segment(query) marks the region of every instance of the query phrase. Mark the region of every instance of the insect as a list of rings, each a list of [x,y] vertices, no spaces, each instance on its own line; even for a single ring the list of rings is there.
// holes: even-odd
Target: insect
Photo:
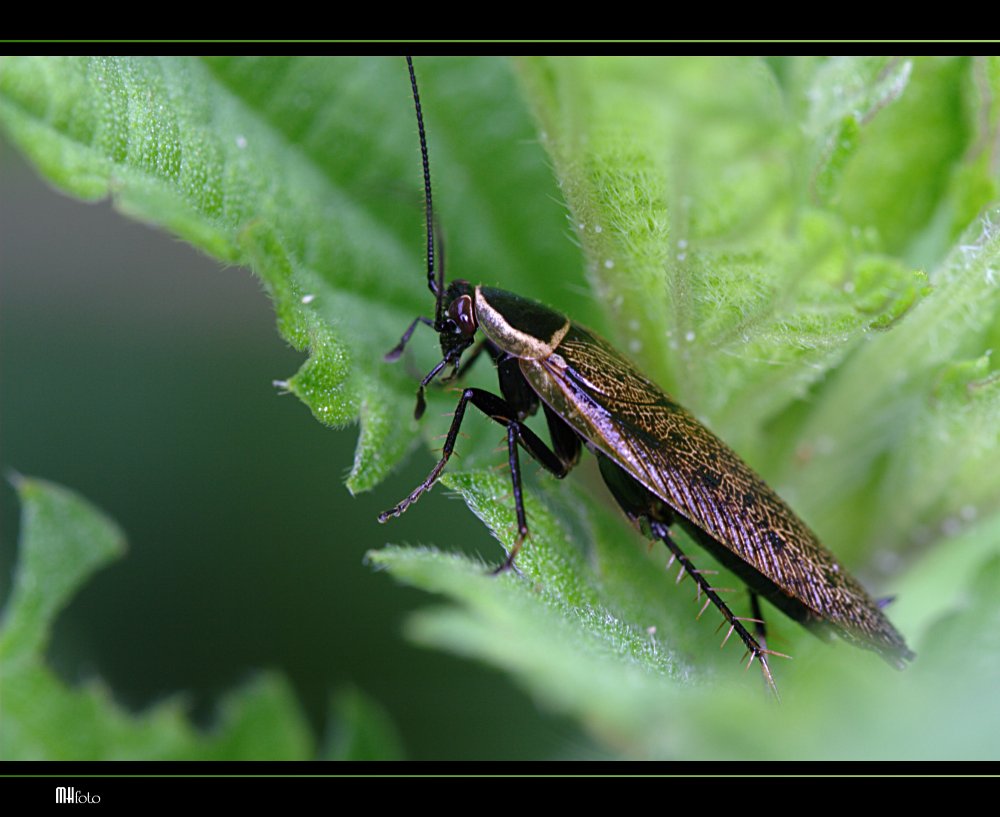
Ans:
[[[607,342],[553,309],[513,293],[456,279],[447,285],[436,252],[428,153],[417,82],[411,58],[407,59],[420,139],[425,193],[428,285],[435,298],[435,318],[417,317],[385,360],[397,360],[419,324],[430,325],[439,336],[442,358],[419,383],[415,415],[419,419],[425,409],[424,390],[444,370],[443,382],[459,376],[485,351],[493,358],[498,374],[500,395],[476,388],[463,389],[439,460],[424,481],[396,506],[378,516],[381,523],[400,515],[437,481],[452,454],[466,411],[470,405],[505,428],[518,531],[512,550],[498,571],[511,568],[528,532],[523,501],[519,446],[559,479],[567,475],[577,462],[584,446],[596,456],[603,479],[625,514],[651,538],[661,540],[707,598],[701,612],[714,603],[725,619],[747,647],[750,663],[758,659],[768,685],[777,693],[766,656],[779,654],[767,649],[759,596],[821,637],[838,636],[858,646],[873,650],[898,669],[915,657],[881,609],[784,501],[727,445],[641,373]],[[723,565],[742,579],[750,590],[754,618],[737,617],[674,540],[670,529],[677,524]],[[551,440],[547,446],[524,422],[541,407]]]

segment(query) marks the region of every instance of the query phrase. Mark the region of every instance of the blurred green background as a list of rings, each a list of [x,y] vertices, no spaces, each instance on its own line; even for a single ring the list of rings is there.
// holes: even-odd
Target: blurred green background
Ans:
[[[278,338],[270,302],[247,270],[222,268],[187,244],[116,214],[107,202],[90,206],[65,197],[47,187],[4,141],[0,144],[0,467],[70,485],[118,521],[128,536],[128,554],[87,583],[58,621],[49,661],[70,684],[102,677],[120,702],[135,710],[180,693],[202,726],[211,724],[217,699],[262,668],[278,669],[289,678],[317,735],[326,734],[330,696],[346,688],[360,689],[386,708],[408,758],[537,758],[572,755],[590,745],[569,721],[548,715],[498,673],[461,659],[407,644],[400,629],[407,610],[428,605],[427,595],[399,585],[362,562],[366,551],[389,542],[446,542],[496,562],[503,552],[478,521],[440,487],[422,500],[420,510],[380,527],[375,517],[423,478],[433,461],[421,450],[379,490],[352,498],[342,483],[352,458],[358,430],[331,431],[319,425],[294,396],[280,396],[271,381],[292,375],[304,358]],[[6,481],[0,490],[0,606],[6,601],[16,552],[18,509],[14,491]]]

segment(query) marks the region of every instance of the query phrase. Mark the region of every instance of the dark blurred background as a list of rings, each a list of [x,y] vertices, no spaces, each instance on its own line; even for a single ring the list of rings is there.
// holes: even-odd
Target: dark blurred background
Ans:
[[[248,270],[224,269],[183,242],[117,215],[107,203],[84,205],[48,189],[5,142],[0,141],[0,467],[64,484],[99,506],[122,526],[128,538],[128,555],[90,581],[60,617],[50,650],[50,662],[69,684],[100,676],[122,704],[136,711],[168,696],[182,695],[199,725],[210,726],[219,697],[263,668],[277,669],[289,679],[318,738],[326,730],[330,695],[345,688],[359,688],[388,710],[409,758],[547,758],[587,753],[587,742],[569,722],[538,710],[533,701],[491,670],[411,645],[401,635],[406,612],[436,602],[365,566],[364,552],[391,542],[464,546],[493,562],[501,549],[466,509],[439,489],[421,501],[421,510],[382,528],[375,519],[424,477],[433,460],[419,449],[400,472],[370,494],[351,498],[341,481],[353,459],[356,427],[334,432],[322,427],[293,396],[279,396],[271,381],[292,375],[303,358],[278,338],[269,302]],[[16,556],[18,513],[14,491],[5,481],[0,490],[0,605],[7,600]]]

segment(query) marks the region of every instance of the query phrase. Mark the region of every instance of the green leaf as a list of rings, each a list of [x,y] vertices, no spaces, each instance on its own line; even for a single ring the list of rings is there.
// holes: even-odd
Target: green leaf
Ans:
[[[0,621],[0,688],[3,692],[3,707],[0,713],[0,758],[5,760],[152,759],[303,759],[311,753],[310,734],[286,683],[274,675],[264,675],[223,700],[211,734],[201,734],[190,724],[180,700],[167,701],[138,714],[130,714],[115,702],[110,691],[96,679],[78,688],[68,688],[45,663],[44,649],[56,615],[68,603],[74,591],[96,570],[124,553],[124,539],[116,524],[83,500],[62,487],[19,476],[14,480],[23,506],[20,563],[14,576],[14,588]]]
[[[400,738],[389,716],[377,702],[356,689],[347,689],[335,696],[331,704],[331,729],[323,756],[330,760],[402,760],[404,755]]]
[[[50,624],[89,574],[125,553],[125,537],[112,521],[66,490],[46,483],[15,476],[13,480],[23,503],[21,561],[2,622],[3,634],[0,640],[0,665],[9,668],[30,659],[45,650]]]
[[[842,58],[811,64],[815,71],[802,101],[809,106],[805,124],[817,154],[811,176],[814,195],[825,201],[835,197],[840,177],[861,142],[861,130],[883,110],[897,101],[906,89],[913,71],[913,60],[900,58],[867,57],[863,58]]]
[[[558,516],[547,509],[566,500],[587,516],[586,498],[566,485],[560,491],[545,491],[545,506],[529,498],[528,511],[533,534],[519,562],[520,575],[492,576],[484,563],[428,548],[388,548],[368,554],[373,564],[388,569],[399,579],[450,599],[451,604],[428,609],[410,619],[411,638],[504,668],[548,708],[576,717],[607,744],[628,757],[910,759],[993,757],[997,748],[993,689],[999,680],[994,643],[1000,601],[999,513],[990,523],[944,544],[949,558],[924,565],[900,590],[902,603],[895,618],[910,634],[934,622],[918,644],[918,661],[902,675],[891,671],[875,658],[842,644],[826,647],[780,616],[769,619],[771,646],[795,652],[795,661],[772,660],[784,696],[780,705],[769,702],[761,682],[738,671],[733,649],[720,652],[712,632],[717,613],[696,622],[690,579],[675,588],[659,553],[648,556],[640,542],[632,542],[610,517],[588,528],[600,532],[586,544],[567,536]],[[513,543],[514,515],[493,507],[489,497],[504,494],[503,481],[492,475],[462,475],[447,480],[509,547]],[[945,696],[962,702],[956,706],[934,706]],[[966,569],[952,570],[952,557]],[[581,544],[593,558],[582,560]]]
[[[913,273],[896,262],[873,264],[868,243],[857,239],[835,211],[811,206],[802,170],[829,135],[816,125],[812,142],[803,138],[803,124],[790,113],[805,107],[798,100],[783,98],[775,75],[764,62],[752,60],[609,60],[536,61],[525,64],[523,73],[583,246],[593,287],[614,316],[618,342],[688,406],[733,432],[726,437],[737,446],[752,444],[763,423],[788,406],[840,363],[869,330],[897,317],[914,300]],[[877,286],[882,297],[860,299]],[[874,98],[885,91],[865,89]]]

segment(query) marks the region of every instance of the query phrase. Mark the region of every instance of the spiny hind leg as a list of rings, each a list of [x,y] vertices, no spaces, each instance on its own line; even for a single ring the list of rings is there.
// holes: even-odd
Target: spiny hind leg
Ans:
[[[749,632],[743,622],[752,620],[735,616],[718,592],[709,582],[705,574],[698,570],[675,542],[670,532],[670,526],[676,520],[673,510],[614,462],[600,452],[596,452],[603,478],[616,500],[631,520],[654,537],[662,540],[671,552],[671,560],[680,561],[681,569],[677,580],[683,578],[684,573],[689,573],[707,599],[699,615],[713,603],[724,617],[723,626],[727,621],[730,626],[723,645],[735,631],[747,648],[751,664],[756,658],[760,663],[764,677],[770,689],[778,697],[776,686],[767,661],[767,655],[781,655],[768,650]],[[761,617],[755,613],[754,619],[763,623]]]
[[[723,642],[724,646],[734,631],[744,643],[750,656],[749,666],[755,659],[759,661],[764,678],[774,695],[778,697],[777,689],[766,656],[772,653],[750,633],[744,625],[744,619],[735,615],[702,573],[694,565],[673,539],[668,525],[660,521],[650,520],[650,527],[654,535],[663,541],[675,559],[680,563],[682,570],[691,575],[700,590],[707,597],[702,612],[712,602],[724,617],[723,625],[727,622],[731,625]],[[763,622],[755,610],[755,620]]]

